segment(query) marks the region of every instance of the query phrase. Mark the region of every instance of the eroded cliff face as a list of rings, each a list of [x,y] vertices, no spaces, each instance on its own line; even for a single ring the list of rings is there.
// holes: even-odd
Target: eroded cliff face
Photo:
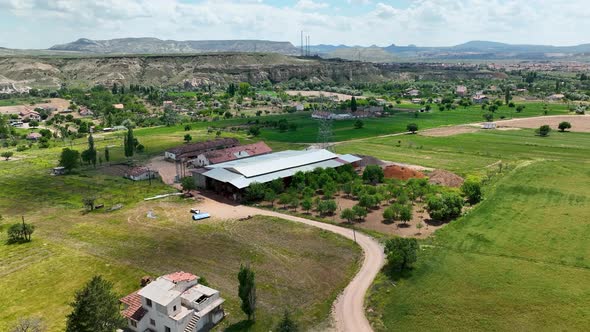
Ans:
[[[228,53],[226,54],[210,54],[183,56],[124,56],[102,57],[6,57],[0,58],[0,81],[7,81],[36,88],[55,88],[64,83],[71,87],[90,87],[98,84],[109,85],[115,82],[126,85],[133,84],[160,86],[172,86],[197,87],[205,85],[222,86],[230,82],[249,82],[254,84],[266,80],[276,83],[297,79],[305,81],[343,83],[352,81],[363,82],[377,82],[393,79],[403,79],[420,71],[418,67],[407,68],[403,66],[356,62],[291,57],[277,54],[243,53]],[[448,71],[437,73],[436,68],[423,68],[428,76],[444,76],[453,74]],[[473,75],[478,73],[460,72],[460,76]]]

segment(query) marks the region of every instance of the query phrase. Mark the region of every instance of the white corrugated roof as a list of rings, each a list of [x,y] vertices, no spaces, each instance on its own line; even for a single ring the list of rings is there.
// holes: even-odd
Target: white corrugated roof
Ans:
[[[353,163],[361,160],[363,159],[356,156],[350,154],[346,154],[344,155],[340,155],[339,158],[349,163]]]
[[[210,168],[219,168],[232,169],[248,178],[292,168],[336,158],[339,156],[327,150],[320,150],[288,151],[253,157],[246,160],[238,160],[217,164]]]

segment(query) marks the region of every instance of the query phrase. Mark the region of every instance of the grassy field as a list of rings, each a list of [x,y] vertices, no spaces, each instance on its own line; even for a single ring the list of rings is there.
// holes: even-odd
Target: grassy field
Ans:
[[[385,118],[375,118],[363,119],[364,127],[360,129],[354,129],[355,120],[341,120],[332,122],[332,141],[336,142],[405,132],[407,124],[416,123],[421,130],[441,126],[480,122],[484,121],[483,114],[487,112],[482,110],[480,106],[472,106],[467,108],[459,108],[448,111],[442,111],[435,110],[424,113],[419,113],[416,119],[414,112],[399,112]],[[262,138],[271,141],[310,143],[318,141],[318,121],[311,118],[309,114],[302,113],[285,116],[289,121],[297,124],[297,130],[282,133],[277,130],[269,129],[262,130]],[[509,107],[503,107],[495,113],[495,119],[499,119],[503,115],[506,119],[515,118],[539,116],[543,115],[543,105],[539,103],[528,103],[523,111],[519,114]],[[551,104],[548,109],[548,115],[559,115],[568,114],[567,105],[559,104]]]
[[[18,98],[0,99],[0,107],[5,106],[26,105],[32,105],[38,103],[43,102],[44,98],[31,97],[27,97],[29,98]]]
[[[258,319],[252,330],[267,331],[273,328],[285,309],[291,310],[296,320],[305,328],[323,324],[329,315],[333,300],[356,271],[361,251],[353,242],[320,230],[273,218],[255,218],[246,222],[213,220],[198,223],[188,220],[188,211],[195,202],[172,199],[156,202],[143,202],[143,198],[175,191],[161,183],[134,182],[103,174],[102,170],[85,169],[76,174],[65,176],[50,176],[49,171],[56,163],[61,146],[46,149],[32,149],[15,155],[16,160],[0,161],[0,213],[4,218],[0,223],[0,305],[9,309],[0,311],[0,331],[7,330],[19,317],[42,316],[51,331],[62,331],[74,292],[94,274],[101,274],[115,283],[116,291],[122,295],[137,289],[139,278],[146,274],[155,276],[178,270],[185,270],[206,277],[212,286],[219,289],[227,300],[226,309],[230,314],[222,328],[239,331],[245,316],[241,313],[237,296],[237,272],[241,263],[250,263],[257,273],[259,305]],[[18,221],[21,215],[37,226],[32,243],[21,245],[5,245],[5,230],[7,224]],[[176,134],[142,135],[138,129],[138,137],[149,149],[140,159],[144,159],[168,145],[175,145]],[[107,207],[91,214],[83,214],[82,197],[93,196]],[[113,159],[122,159],[119,146],[111,148]],[[96,139],[98,148],[118,142]],[[121,203],[122,209],[110,213],[105,209]],[[145,217],[150,209],[158,216],[156,220]],[[85,146],[81,139],[73,145],[81,151]]]
[[[559,160],[572,163],[588,163],[587,157],[590,152],[590,135],[581,133],[568,133],[552,132],[549,137],[542,137],[536,136],[533,130],[524,129],[505,131],[481,131],[444,137],[430,137],[418,135],[408,135],[374,138],[360,141],[346,142],[336,146],[336,151],[342,153],[354,153],[371,155],[386,160],[414,164],[436,168],[441,168],[453,171],[463,175],[470,174],[485,174],[488,166],[499,161],[509,164],[525,160]]]
[[[590,281],[590,245],[585,236],[590,230],[588,223],[588,205],[590,201],[590,166],[588,157],[590,150],[590,134],[556,133],[546,138],[534,137],[531,130],[477,133],[438,138],[417,138],[424,147],[406,158],[424,157],[414,163],[429,161],[431,166],[449,168],[462,173],[477,173],[482,166],[495,159],[509,160],[514,166],[485,190],[485,200],[466,215],[438,231],[434,237],[428,240],[420,253],[418,263],[410,275],[394,282],[381,274],[368,298],[371,319],[377,329],[465,331],[480,330],[585,330],[590,323],[590,291],[587,286]],[[397,161],[404,153],[386,151],[377,154]],[[384,147],[388,141],[380,141],[371,150],[379,152],[378,146]]]

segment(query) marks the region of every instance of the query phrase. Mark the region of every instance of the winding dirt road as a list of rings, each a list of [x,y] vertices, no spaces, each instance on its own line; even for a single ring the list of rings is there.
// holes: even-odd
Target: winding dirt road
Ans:
[[[366,293],[374,279],[385,263],[385,257],[383,249],[380,243],[371,237],[359,232],[355,232],[351,229],[294,216],[252,207],[239,205],[235,206],[216,201],[206,197],[198,205],[202,210],[213,212],[214,217],[223,218],[242,218],[252,215],[262,215],[275,217],[305,224],[335,233],[357,242],[365,253],[362,265],[357,274],[340,295],[333,305],[333,314],[336,330],[346,332],[358,332],[373,331],[365,315],[364,301]]]

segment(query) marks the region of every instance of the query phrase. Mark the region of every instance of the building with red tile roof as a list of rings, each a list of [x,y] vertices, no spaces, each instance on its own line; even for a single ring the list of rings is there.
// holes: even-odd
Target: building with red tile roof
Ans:
[[[215,150],[201,154],[194,160],[190,162],[195,166],[202,167],[208,165],[221,163],[238,159],[251,157],[269,153],[273,151],[265,142],[261,141],[256,143],[245,145],[237,146],[220,150]]]

